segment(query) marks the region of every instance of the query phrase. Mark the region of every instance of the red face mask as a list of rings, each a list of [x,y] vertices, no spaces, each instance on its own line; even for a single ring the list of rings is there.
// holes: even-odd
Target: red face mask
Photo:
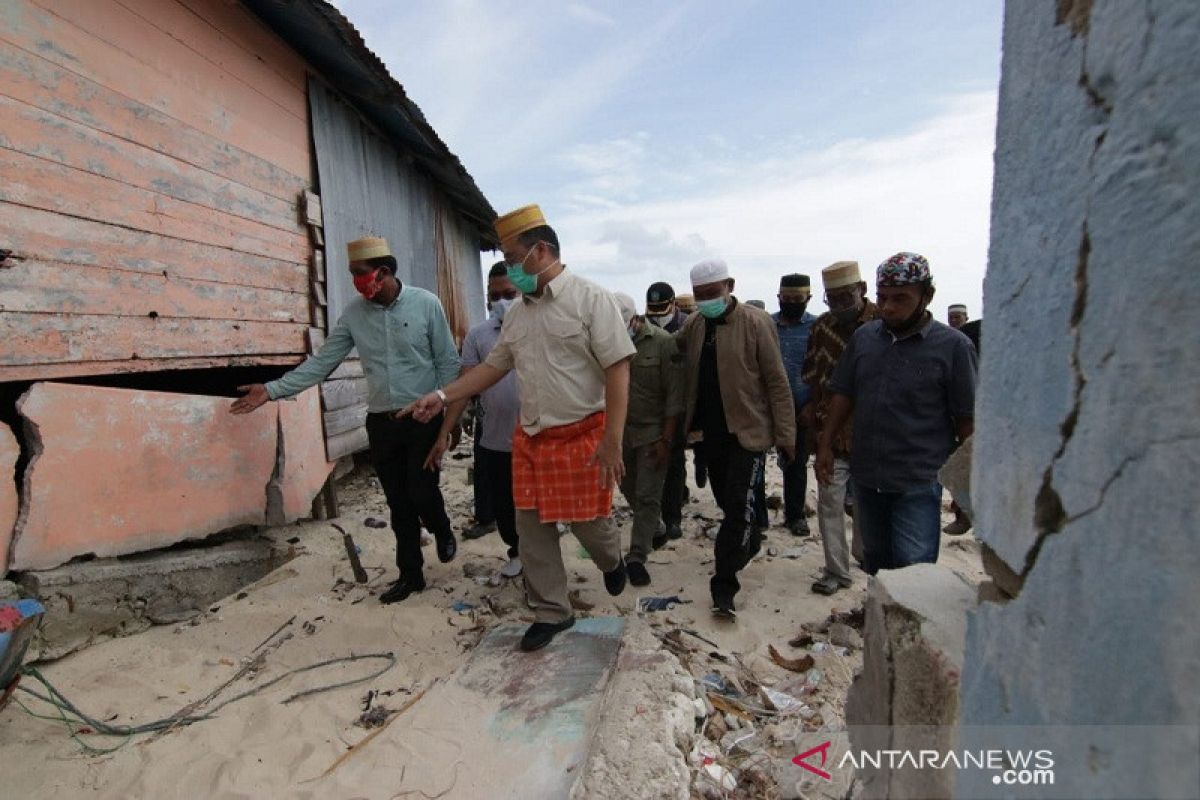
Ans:
[[[383,287],[383,281],[380,277],[381,268],[377,268],[370,273],[365,275],[357,275],[353,276],[353,282],[356,289],[364,298],[370,300],[379,294]]]

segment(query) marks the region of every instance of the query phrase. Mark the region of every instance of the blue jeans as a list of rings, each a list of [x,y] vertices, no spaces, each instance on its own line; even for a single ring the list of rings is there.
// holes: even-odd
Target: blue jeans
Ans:
[[[938,483],[902,492],[881,492],[871,487],[852,480],[855,506],[855,517],[860,527],[864,550],[864,571],[873,575],[881,569],[895,569],[918,563],[936,563],[940,542],[940,516],[942,488]]]

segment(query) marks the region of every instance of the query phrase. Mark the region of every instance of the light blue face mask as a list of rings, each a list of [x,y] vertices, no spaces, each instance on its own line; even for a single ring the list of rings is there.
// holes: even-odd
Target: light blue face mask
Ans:
[[[516,298],[501,298],[491,304],[490,318],[497,321],[503,321],[506,313],[516,301]]]
[[[520,264],[509,263],[506,268],[508,278],[518,290],[524,294],[533,294],[537,289],[537,278],[556,263],[557,259],[538,273],[530,274],[525,271],[524,264],[532,253],[532,248]]]
[[[724,295],[718,298],[697,302],[697,309],[705,318],[714,319],[720,317],[725,311],[728,305],[728,297]]]

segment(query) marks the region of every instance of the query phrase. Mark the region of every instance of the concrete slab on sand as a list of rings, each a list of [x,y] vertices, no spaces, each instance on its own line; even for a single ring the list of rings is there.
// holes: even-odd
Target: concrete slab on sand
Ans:
[[[567,798],[587,759],[608,682],[616,664],[625,625],[621,618],[578,619],[574,628],[558,636],[546,649],[525,654],[516,648],[525,626],[500,625],[487,634],[468,660],[447,682],[435,687],[395,727],[396,755],[405,765],[402,789],[418,795],[452,798]]]

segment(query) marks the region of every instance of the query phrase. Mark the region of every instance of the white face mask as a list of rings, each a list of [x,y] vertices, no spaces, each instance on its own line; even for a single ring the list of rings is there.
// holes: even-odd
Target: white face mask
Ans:
[[[489,318],[498,321],[503,321],[505,315],[515,302],[517,298],[502,298],[491,304],[491,308],[489,314]]]
[[[674,313],[665,313],[667,314],[653,315],[648,315],[647,318],[651,323],[659,327],[662,327],[669,323],[674,317]]]

